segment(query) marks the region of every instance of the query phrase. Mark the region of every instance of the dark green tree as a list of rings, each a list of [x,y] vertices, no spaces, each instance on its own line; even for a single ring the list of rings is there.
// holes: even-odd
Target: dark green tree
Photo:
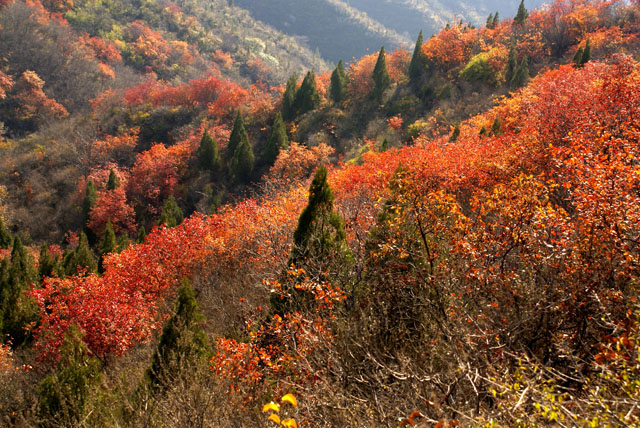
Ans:
[[[13,242],[13,238],[5,226],[1,218],[0,219],[0,248],[6,249],[10,248]]]
[[[175,312],[166,322],[156,350],[153,356],[151,365],[147,372],[147,378],[151,386],[155,388],[170,384],[172,379],[181,371],[190,367],[208,357],[210,350],[208,339],[201,326],[204,318],[199,309],[195,294],[188,279],[184,278],[178,293]]]
[[[513,77],[511,81],[511,87],[516,88],[520,87],[525,85],[529,79],[528,59],[526,55],[522,60],[515,72]]]
[[[184,218],[184,214],[178,205],[173,195],[170,195],[168,199],[164,203],[162,212],[159,219],[158,223],[162,225],[163,224],[167,227],[174,227],[178,225],[182,222]]]
[[[59,274],[60,266],[60,262],[59,257],[52,257],[49,251],[49,247],[46,243],[41,246],[38,263],[38,272],[40,283],[46,277],[56,276]]]
[[[497,10],[496,13],[494,15],[492,23],[492,27],[490,28],[495,28],[495,27],[499,22],[499,13]]]
[[[120,187],[120,181],[118,177],[113,169],[111,169],[110,172],[107,185],[106,190],[114,190],[119,187]]]
[[[92,392],[101,380],[101,363],[97,358],[93,357],[83,340],[83,333],[77,326],[73,325],[66,332],[63,344],[60,349],[60,358],[55,371],[46,377],[38,386],[37,391],[39,399],[38,413],[42,421],[42,427],[75,426],[85,416],[87,403]]]
[[[378,102],[382,102],[382,98],[384,93],[390,86],[391,81],[389,74],[387,70],[386,61],[385,49],[383,45],[380,50],[373,72],[372,76],[374,83],[374,87],[372,93],[373,98]]]
[[[385,138],[381,144],[380,147],[380,151],[385,152],[383,151],[387,151],[390,147],[390,144],[387,138]]]
[[[278,112],[275,117],[271,132],[266,145],[264,155],[264,161],[269,165],[274,163],[280,151],[289,147],[289,140],[287,134],[286,128],[282,119],[282,115]]]
[[[93,182],[93,181],[89,179],[86,185],[85,195],[83,200],[82,207],[83,223],[86,228],[86,223],[89,218],[89,215],[94,206],[97,199],[97,188]]]
[[[525,22],[529,15],[527,10],[524,5],[524,0],[521,0],[515,17],[513,22],[518,25],[522,27],[523,27]]]
[[[347,91],[347,77],[342,60],[340,60],[331,75],[330,96],[334,103],[338,105],[342,103],[346,99]]]
[[[217,174],[220,170],[222,165],[217,142],[210,136],[206,130],[205,130],[196,153],[200,169],[211,172],[213,174]]]
[[[100,256],[98,266],[99,272],[103,272],[103,263],[104,259],[107,255],[116,251],[116,237],[111,221],[109,220],[105,228],[100,249]]]
[[[123,251],[128,248],[131,244],[131,242],[127,233],[124,233],[119,236],[118,235],[117,242],[116,251],[119,253]]]
[[[496,117],[492,123],[491,134],[496,136],[498,135],[502,135],[503,133],[502,129],[502,125],[499,117]]]
[[[146,230],[144,226],[145,225],[141,225],[139,230],[138,231],[136,242],[140,244],[143,243],[146,236]]]
[[[235,154],[236,149],[241,143],[246,142],[248,143],[248,135],[246,131],[242,117],[238,111],[235,119],[233,128],[227,145],[226,152],[226,157],[229,161]]]
[[[485,126],[482,126],[479,132],[479,136],[487,136],[488,134],[488,132]]]
[[[588,39],[583,50],[580,60],[580,66],[582,66],[591,60],[591,47],[590,42]]]
[[[493,13],[489,13],[491,14],[487,17],[486,23],[486,27],[492,29],[490,28],[494,28],[493,25]]]
[[[298,78],[296,74],[292,74],[289,78],[287,82],[285,91],[283,95],[282,104],[282,115],[283,119],[287,121],[291,121],[295,119],[296,114],[294,106],[295,99],[298,88],[297,84]]]
[[[424,73],[426,69],[427,64],[426,57],[422,51],[423,41],[423,34],[422,30],[421,30],[416,41],[411,61],[408,69],[410,80],[414,84],[418,82]]]
[[[459,138],[460,132],[460,128],[458,124],[456,124],[452,133],[449,139],[450,142],[455,142]]]
[[[255,160],[255,158],[252,147],[248,140],[243,140],[239,146],[238,145],[230,162],[230,171],[235,179],[241,182],[248,182],[251,178],[253,171]]]
[[[516,51],[515,44],[512,43],[509,51],[507,64],[505,74],[505,80],[507,85],[511,85],[511,82],[515,73],[517,69],[517,65]]]
[[[294,110],[296,115],[301,115],[313,110],[319,106],[321,101],[320,96],[317,91],[315,76],[314,71],[309,71],[305,77],[300,87],[296,93],[294,103]]]
[[[85,233],[81,233],[80,236],[77,248],[73,251],[66,254],[63,260],[64,271],[66,275],[76,275],[80,269],[81,270],[91,273],[97,271],[97,265],[92,250],[90,249],[87,237]]]

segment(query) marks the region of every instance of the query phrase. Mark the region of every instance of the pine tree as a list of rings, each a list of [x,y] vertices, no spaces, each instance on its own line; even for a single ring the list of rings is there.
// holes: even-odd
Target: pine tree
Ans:
[[[112,169],[111,168],[110,173],[107,185],[106,190],[114,190],[119,187],[120,187],[120,183],[119,179],[115,173],[116,172]]]
[[[387,151],[390,148],[390,144],[387,138],[385,138],[381,144],[380,149],[381,152]]]
[[[585,64],[591,60],[591,47],[590,42],[588,39],[587,41],[580,60],[580,64],[581,68]]]
[[[374,87],[372,93],[373,98],[378,102],[382,102],[382,98],[384,93],[390,86],[390,77],[387,70],[386,63],[386,58],[384,45],[380,50],[373,72],[372,77],[374,81]]]
[[[502,129],[502,125],[499,117],[495,117],[493,124],[492,122],[491,134],[495,136],[503,134]]]
[[[32,257],[28,255],[26,250],[22,243],[20,238],[17,235],[14,240],[11,256],[11,266],[9,272],[10,280],[14,285],[25,289],[29,287],[30,284],[37,281],[37,274]]]
[[[347,79],[346,74],[342,60],[340,60],[335,68],[332,73],[331,77],[330,96],[334,103],[338,105],[344,101],[346,97],[347,83]]]
[[[269,165],[274,163],[280,151],[289,147],[289,141],[284,123],[281,115],[278,111],[276,115],[264,153],[264,161]]]
[[[174,227],[178,225],[183,221],[184,217],[184,213],[177,204],[175,198],[171,194],[164,204],[162,212],[159,219],[158,223],[162,225],[163,224],[167,227]]]
[[[227,145],[226,152],[226,157],[229,161],[233,157],[238,146],[243,142],[248,142],[248,136],[246,130],[244,126],[243,119],[238,111],[234,124],[233,129],[230,135],[229,141]]]
[[[516,88],[520,87],[526,84],[529,78],[528,58],[525,56],[519,65],[512,79],[511,83],[511,87]]]
[[[315,74],[313,71],[309,71],[305,77],[300,87],[296,93],[294,103],[294,110],[296,115],[302,115],[317,108],[320,104],[321,99],[317,91],[315,78]]]
[[[68,275],[73,275],[77,274],[79,269],[87,272],[88,273],[92,273],[97,271],[97,266],[94,255],[89,246],[87,237],[85,233],[81,233],[80,236],[78,246],[69,258],[68,260],[65,260],[65,273]]]
[[[143,224],[138,231],[138,233],[136,241],[139,245],[140,244],[144,243],[144,240],[146,236],[146,230]]]
[[[94,206],[97,199],[97,189],[95,185],[91,179],[89,179],[86,185],[85,195],[83,200],[82,207],[83,223],[86,228],[86,223],[89,219],[89,215]]]
[[[449,139],[450,142],[456,142],[459,137],[460,133],[460,129],[459,125],[456,124],[452,133]]]
[[[46,377],[38,386],[37,391],[39,398],[38,414],[43,420],[42,426],[54,427],[59,426],[75,426],[82,419],[85,414],[86,405],[91,393],[100,382],[101,378],[101,364],[99,360],[91,355],[89,350],[82,339],[83,333],[77,326],[73,325],[66,332],[60,351],[60,360],[54,372]]]
[[[122,233],[117,239],[117,243],[116,250],[119,253],[123,251],[128,248],[131,244],[129,237],[126,233]]]
[[[114,230],[111,221],[109,220],[105,228],[100,249],[100,257],[98,266],[99,272],[103,272],[103,262],[105,257],[109,254],[115,252],[116,248],[116,238]]]
[[[297,90],[297,81],[298,79],[296,74],[292,74],[289,78],[287,82],[285,91],[283,95],[282,104],[282,115],[283,119],[287,121],[291,121],[295,119],[296,114],[294,106],[295,98]]]
[[[255,158],[252,147],[248,140],[243,140],[241,143],[236,149],[230,163],[230,170],[236,180],[247,183],[251,178],[253,171],[255,160]]]
[[[189,281],[185,278],[182,282],[182,286],[178,291],[178,295],[175,314],[171,316],[165,325],[152,360],[151,366],[147,372],[147,378],[151,386],[155,388],[170,384],[173,376],[179,371],[194,365],[208,355],[210,349],[207,337],[201,327],[204,317],[199,309],[195,294]]]
[[[517,67],[516,51],[515,44],[512,43],[509,51],[507,65],[505,73],[505,80],[507,85],[511,85],[511,82],[516,71]]]
[[[210,136],[205,129],[198,148],[196,152],[199,167],[203,170],[209,171],[213,174],[217,174],[220,170],[222,165],[217,142]]]
[[[13,238],[5,226],[1,218],[0,219],[0,248],[6,249],[10,248],[13,242]]]
[[[572,60],[574,64],[575,67],[580,67],[584,51],[584,49],[583,47],[579,47],[579,48],[574,55],[573,59]]]
[[[486,27],[490,29],[493,28],[493,13],[489,13],[491,14],[487,17],[486,23]]]
[[[57,258],[52,257],[49,251],[49,247],[46,243],[41,246],[38,263],[38,274],[41,283],[45,277],[50,277],[58,274],[60,260],[56,257]]]
[[[527,10],[524,5],[524,0],[521,0],[515,17],[514,18],[514,24],[521,25],[519,26],[523,27],[525,22],[529,15]]]
[[[422,51],[423,39],[423,34],[422,29],[419,33],[414,49],[408,72],[409,72],[410,81],[414,84],[418,82],[425,71],[426,67],[426,57]]]
[[[494,15],[492,23],[492,27],[490,28],[495,28],[496,26],[499,22],[499,13],[497,10]]]

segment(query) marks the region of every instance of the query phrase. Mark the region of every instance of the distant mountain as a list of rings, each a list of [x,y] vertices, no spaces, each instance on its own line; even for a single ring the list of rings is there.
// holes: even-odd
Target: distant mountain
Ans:
[[[490,13],[498,12],[502,18],[513,17],[519,4],[519,0],[485,0],[477,2],[471,2],[467,0],[421,0],[274,0],[266,1],[244,0],[235,0],[235,5],[248,10],[254,18],[262,21],[285,33],[296,36],[300,40],[307,43],[311,49],[317,49],[323,57],[330,61],[336,62],[340,59],[358,58],[370,51],[378,50],[382,44],[389,48],[407,47],[411,46],[419,31],[423,29],[425,38],[437,32],[448,22],[462,20],[476,25],[483,24]],[[528,0],[525,5],[529,9],[536,8],[543,4],[544,0]]]

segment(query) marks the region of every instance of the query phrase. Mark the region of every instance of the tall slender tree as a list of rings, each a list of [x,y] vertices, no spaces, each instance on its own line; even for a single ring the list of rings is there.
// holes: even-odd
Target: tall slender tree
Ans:
[[[296,93],[298,89],[297,84],[298,78],[296,74],[292,74],[289,78],[287,82],[285,91],[283,95],[282,104],[282,113],[283,119],[287,121],[291,121],[295,119],[296,113],[294,107]]]
[[[522,60],[517,69],[512,79],[511,83],[511,87],[516,88],[520,87],[526,84],[529,79],[528,59],[526,55]]]
[[[276,115],[264,153],[264,162],[270,165],[274,163],[280,151],[289,147],[289,141],[284,123],[281,115],[278,111]]]
[[[0,248],[6,249],[10,248],[13,242],[13,238],[5,226],[1,218],[0,219]]]
[[[218,142],[210,136],[205,129],[198,148],[196,151],[198,162],[200,169],[208,171],[216,175],[221,169],[222,163],[219,152]]]
[[[184,214],[182,210],[178,205],[173,195],[170,195],[168,199],[164,203],[162,212],[158,221],[158,223],[167,227],[174,227],[178,225],[182,222],[184,218]]]
[[[518,66],[516,56],[516,51],[515,44],[512,43],[510,47],[510,51],[509,51],[507,64],[505,74],[505,80],[507,85],[511,85],[511,82]]]
[[[527,10],[524,5],[524,0],[521,0],[515,17],[513,22],[518,25],[522,27],[523,27],[525,22],[529,15]]]
[[[423,34],[422,30],[421,30],[416,41],[411,61],[409,67],[409,76],[412,83],[417,83],[425,71],[426,67],[426,58],[422,50],[423,42]]]
[[[390,86],[390,77],[387,69],[386,62],[385,48],[382,46],[379,52],[378,58],[374,68],[372,76],[374,83],[374,87],[372,93],[373,98],[378,102],[382,102],[382,98],[384,93]]]
[[[321,101],[320,96],[317,91],[315,76],[314,71],[309,71],[303,81],[295,96],[294,105],[295,114],[300,115],[306,113],[315,109],[319,106]]]
[[[111,169],[110,172],[106,188],[108,190],[114,190],[119,187],[120,187],[120,181],[118,177],[113,169]]]
[[[99,272],[103,272],[103,263],[104,259],[107,255],[116,251],[117,246],[115,233],[112,225],[110,219],[105,228],[100,249],[100,256],[99,260],[98,267]]]
[[[346,97],[347,85],[347,78],[346,74],[342,60],[340,60],[335,68],[332,73],[331,77],[330,96],[335,104],[340,104],[344,101]]]
[[[248,140],[242,140],[240,144],[237,146],[230,163],[230,170],[235,179],[240,182],[248,182],[251,178],[255,162],[255,158],[252,147]]]
[[[248,142],[248,137],[241,114],[238,112],[235,119],[233,128],[227,145],[226,152],[226,157],[228,161],[233,157],[238,146],[243,142]]]

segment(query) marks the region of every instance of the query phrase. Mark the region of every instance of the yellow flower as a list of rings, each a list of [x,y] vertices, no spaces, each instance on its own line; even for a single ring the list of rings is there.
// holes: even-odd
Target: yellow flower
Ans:
[[[291,419],[287,419],[282,421],[282,426],[284,426],[286,428],[297,428],[297,424],[295,420]]]
[[[272,401],[264,406],[262,410],[263,412],[272,411],[279,412],[280,408],[280,406]]]
[[[281,402],[283,403],[287,403],[291,404],[294,408],[297,408],[297,401],[295,397],[291,394],[286,394],[281,398]]]

